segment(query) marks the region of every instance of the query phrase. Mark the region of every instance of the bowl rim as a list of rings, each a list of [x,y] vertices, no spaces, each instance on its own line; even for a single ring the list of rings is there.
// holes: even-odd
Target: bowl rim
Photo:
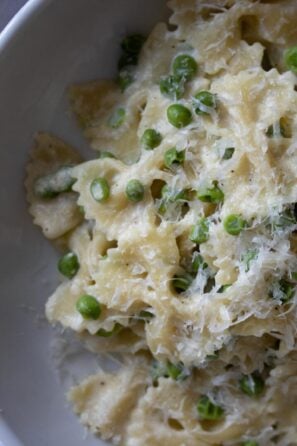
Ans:
[[[0,55],[9,49],[14,42],[18,35],[36,15],[40,13],[43,8],[53,0],[28,0],[26,4],[21,7],[19,11],[15,14],[1,32],[0,35]],[[0,416],[0,446],[24,446],[22,442],[18,439],[16,435],[7,423],[4,417],[4,412]]]
[[[10,20],[1,32],[0,35],[0,54],[8,49],[15,39],[20,31],[27,25],[28,21],[32,19],[36,15],[48,4],[53,0],[28,0]]]
[[[16,436],[14,433],[7,424],[5,420],[1,414],[0,417],[0,433],[1,437],[0,444],[2,446],[24,446]]]

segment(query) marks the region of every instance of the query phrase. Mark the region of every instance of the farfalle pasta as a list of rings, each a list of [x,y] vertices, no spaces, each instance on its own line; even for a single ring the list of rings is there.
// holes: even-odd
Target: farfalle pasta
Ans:
[[[297,446],[297,311],[296,307],[297,261],[296,255],[297,205],[297,101],[296,84],[297,62],[297,3],[293,0],[258,1],[246,0],[170,0],[170,27],[159,23],[146,39],[136,33],[123,39],[118,81],[106,80],[71,86],[69,92],[71,107],[86,138],[95,151],[94,158],[83,162],[77,152],[55,137],[41,133],[36,138],[26,181],[31,214],[46,236],[64,251],[57,267],[65,278],[45,305],[48,320],[78,333],[86,348],[97,354],[109,352],[118,354],[123,365],[113,372],[98,371],[68,392],[68,398],[83,424],[107,441],[126,446],[196,446],[200,445]]]

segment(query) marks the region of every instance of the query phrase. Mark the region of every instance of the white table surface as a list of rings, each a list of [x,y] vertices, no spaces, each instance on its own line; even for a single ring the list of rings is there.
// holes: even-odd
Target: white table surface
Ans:
[[[28,0],[0,0],[0,31],[3,31],[2,30],[10,20],[18,11]]]

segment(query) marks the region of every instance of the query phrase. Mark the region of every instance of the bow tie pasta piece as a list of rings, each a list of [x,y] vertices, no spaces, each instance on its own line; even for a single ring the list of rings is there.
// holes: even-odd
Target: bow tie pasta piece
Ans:
[[[27,176],[25,184],[27,191],[27,199],[30,205],[29,210],[34,219],[34,223],[41,227],[45,236],[50,239],[56,239],[75,227],[82,221],[83,217],[77,205],[77,194],[71,191],[74,180],[70,174],[74,165],[76,165],[82,161],[80,155],[73,149],[57,138],[44,133],[39,133],[35,139],[35,145],[31,153],[31,161],[27,168]]]
[[[160,23],[155,26],[144,45],[140,55],[139,66],[136,81],[132,86],[133,86],[131,90],[136,90],[142,88],[150,89],[153,84],[159,85],[161,78],[168,75],[170,73],[172,61],[176,54],[180,52],[186,45],[180,41],[179,36],[168,30],[167,25]]]
[[[168,25],[158,24],[147,39],[137,33],[123,38],[117,81],[99,81],[71,86],[70,93],[72,108],[87,140],[99,154],[97,159],[81,163],[80,157],[62,142],[45,134],[38,135],[26,183],[31,213],[48,238],[64,249],[57,265],[63,282],[48,300],[46,314],[50,322],[75,331],[86,348],[95,354],[116,354],[120,368],[112,373],[100,371],[71,390],[69,397],[83,424],[93,432],[122,446],[194,446],[221,445],[286,446],[296,443],[296,311],[297,263],[296,259],[297,199],[296,169],[297,157],[296,30],[297,4],[296,0],[182,0],[170,0],[169,7],[174,11]]]
[[[80,338],[88,350],[97,354],[112,354],[114,353],[126,355],[127,354],[134,354],[138,352],[143,352],[148,349],[147,345],[144,330],[141,334],[139,328],[136,333],[135,326],[133,323],[129,328],[122,327],[118,334],[106,337],[98,335],[98,336],[91,335],[86,332],[80,333]],[[126,319],[130,317],[122,315],[119,319],[120,321],[126,318]]]
[[[162,378],[158,379],[158,386],[148,388],[147,392],[140,399],[136,408],[132,413],[125,440],[127,445],[140,444],[146,446],[158,446],[162,441],[162,444],[172,444],[178,446],[182,444],[189,446],[204,446],[208,444],[216,444],[221,441],[228,441],[235,437],[239,439],[244,432],[247,425],[256,427],[260,411],[254,402],[248,401],[243,405],[245,415],[243,420],[241,411],[236,413],[233,406],[228,406],[227,401],[231,401],[228,389],[223,395],[209,393],[212,402],[223,409],[223,415],[220,419],[211,421],[204,421],[197,409],[198,404],[209,390],[208,380],[210,375],[205,371],[201,371],[182,383],[170,379]],[[222,407],[222,401],[226,401]],[[227,380],[228,373],[225,372]]]
[[[98,265],[91,258],[90,273],[94,284],[88,288],[88,292],[98,294],[102,303],[108,307],[118,311],[128,311],[130,315],[141,310],[144,305],[149,305],[157,308],[163,306],[161,297],[169,299],[171,295],[170,286],[170,281],[179,258],[179,254],[172,228],[151,228],[145,232],[141,227],[136,227],[131,231],[123,232],[118,240],[118,246],[109,250],[107,258]]]
[[[109,373],[101,371],[94,375],[89,377],[78,386],[71,389],[68,395],[69,401],[73,404],[74,410],[80,417],[82,423],[90,429],[93,433],[101,435],[104,440],[113,439],[118,442],[122,440],[123,433],[135,406],[140,396],[144,393],[148,380],[148,364],[145,358],[141,356],[129,359],[117,372]]]
[[[225,10],[215,5],[209,5],[209,11],[221,12],[218,14],[214,14],[211,21],[207,20],[207,4],[200,7],[193,1],[187,3],[181,7],[178,1],[172,1],[168,4],[174,12],[169,22],[177,26],[176,33],[180,39],[185,39],[196,51],[198,55],[198,62],[202,69],[208,74],[213,75],[217,73],[222,69],[226,69],[229,61],[236,52],[240,42],[240,27],[238,21],[240,14],[240,6]],[[200,12],[205,8],[206,14],[205,20]]]
[[[137,161],[139,154],[139,145],[137,135],[137,131],[142,108],[145,105],[147,94],[145,90],[141,90],[136,92],[130,96],[122,96],[116,84],[108,81],[99,81],[86,84],[78,85],[70,87],[70,98],[73,110],[82,128],[87,139],[90,143],[93,149],[99,151],[112,147],[112,153],[121,160],[129,164]]]
[[[90,161],[79,166],[75,169],[74,174],[77,181],[73,188],[80,194],[79,203],[84,207],[86,218],[95,220],[97,228],[103,231],[106,235],[108,239],[117,239],[120,232],[131,230],[131,226],[141,226],[144,232],[149,230],[155,221],[155,211],[150,191],[150,186],[156,176],[160,176],[158,167],[154,164],[153,160],[147,160],[142,163],[128,167],[119,161],[114,159],[106,158],[107,159]],[[142,194],[140,202],[133,202],[129,197],[129,188],[130,182],[136,180],[141,183]],[[98,200],[94,186],[98,178],[104,181],[107,186],[109,191],[108,196],[105,200]]]

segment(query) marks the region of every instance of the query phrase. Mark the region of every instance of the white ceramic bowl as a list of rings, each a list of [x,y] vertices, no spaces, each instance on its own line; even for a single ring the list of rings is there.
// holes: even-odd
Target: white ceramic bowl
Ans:
[[[64,397],[64,390],[54,365],[51,346],[52,330],[43,318],[45,303],[48,295],[55,289],[59,280],[56,269],[57,254],[33,224],[27,212],[23,183],[28,155],[34,133],[39,130],[50,131],[84,151],[87,146],[68,110],[65,88],[73,82],[115,76],[120,41],[124,34],[131,32],[148,32],[155,23],[167,15],[165,0],[31,0],[12,21],[0,36],[0,171],[1,179],[0,200],[1,290],[0,311],[0,446],[87,446],[104,444],[90,435],[86,437],[85,432],[67,406]]]

